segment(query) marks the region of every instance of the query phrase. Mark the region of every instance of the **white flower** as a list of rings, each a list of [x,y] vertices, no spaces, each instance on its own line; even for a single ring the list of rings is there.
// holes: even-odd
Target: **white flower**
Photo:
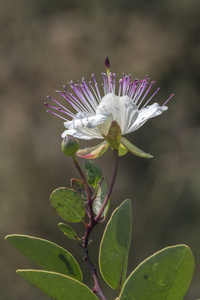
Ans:
[[[70,111],[54,99],[50,97],[59,107],[54,107],[45,103],[45,105],[66,115],[66,118],[57,114],[51,110],[47,110],[65,120],[64,125],[66,129],[62,134],[63,139],[67,135],[73,136],[79,139],[91,140],[92,139],[106,139],[113,122],[119,125],[120,136],[133,132],[139,128],[151,118],[160,115],[162,112],[167,110],[166,103],[172,98],[173,93],[164,104],[160,105],[156,103],[149,105],[149,103],[159,90],[159,87],[150,97],[149,95],[154,82],[149,83],[147,76],[141,80],[135,79],[133,82],[130,75],[127,76],[123,74],[123,78],[119,80],[119,88],[116,95],[116,74],[110,73],[109,66],[110,68],[108,57],[105,62],[107,73],[102,73],[103,79],[103,86],[104,94],[102,98],[94,75],[92,73],[93,85],[90,81],[88,85],[83,78],[81,83],[75,84],[72,80],[69,84],[74,93],[72,93],[64,87],[64,92],[58,91],[71,105],[75,112]],[[108,140],[95,147],[79,150],[78,155],[86,157],[95,158],[104,153],[108,147],[108,143],[112,147]],[[122,144],[118,145],[121,154],[125,154],[128,150],[137,155],[145,157],[145,153],[134,146],[124,138],[121,139]],[[135,148],[134,152],[127,146],[127,142]],[[137,153],[136,149],[141,152]],[[100,151],[102,147],[104,151]],[[91,154],[95,151],[95,155]],[[127,148],[122,151],[124,147]],[[153,157],[149,155],[148,157]]]

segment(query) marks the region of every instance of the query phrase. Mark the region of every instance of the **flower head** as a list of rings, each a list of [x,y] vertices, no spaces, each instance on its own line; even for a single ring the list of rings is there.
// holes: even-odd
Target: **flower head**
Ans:
[[[62,134],[63,138],[68,135],[81,139],[89,140],[94,139],[104,139],[104,142],[97,146],[78,151],[76,155],[89,158],[95,158],[103,154],[107,149],[109,145],[114,149],[119,149],[119,154],[123,155],[130,151],[135,154],[144,157],[153,157],[145,153],[133,145],[122,136],[136,130],[146,123],[150,118],[158,116],[167,110],[166,103],[172,98],[173,94],[161,105],[157,103],[150,104],[150,102],[160,89],[158,88],[152,93],[150,93],[155,81],[149,82],[148,76],[141,80],[136,79],[131,82],[131,75],[125,75],[119,80],[118,91],[116,91],[116,74],[110,72],[110,63],[107,56],[105,60],[106,73],[102,73],[103,81],[103,97],[100,91],[95,77],[92,73],[92,82],[87,83],[84,79],[76,84],[72,80],[68,83],[73,92],[70,92],[64,85],[64,91],[57,91],[72,107],[74,112],[66,108],[53,98],[49,96],[48,97],[59,106],[55,107],[44,102],[50,109],[48,111],[63,119],[66,130]],[[62,114],[54,112],[57,111]]]

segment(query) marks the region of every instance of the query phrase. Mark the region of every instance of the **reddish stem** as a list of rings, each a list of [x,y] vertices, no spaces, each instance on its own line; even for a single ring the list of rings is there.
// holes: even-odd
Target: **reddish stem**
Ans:
[[[86,231],[84,236],[83,239],[83,243],[82,245],[84,253],[84,258],[90,269],[92,273],[94,284],[93,293],[98,294],[101,299],[102,300],[107,300],[104,294],[101,286],[99,281],[96,269],[90,259],[88,251],[88,243],[89,237],[91,233],[94,228],[98,223],[107,204],[108,200],[110,197],[114,184],[116,178],[118,163],[118,150],[114,150],[113,152],[114,154],[115,164],[111,182],[106,196],[104,200],[104,202],[98,215],[94,218],[94,214],[93,212],[92,205],[93,199],[91,195],[90,189],[84,174],[81,169],[79,165],[76,157],[73,157],[73,160],[78,171],[83,180],[87,195],[87,204],[89,209],[89,213],[90,221],[87,227],[86,226]]]

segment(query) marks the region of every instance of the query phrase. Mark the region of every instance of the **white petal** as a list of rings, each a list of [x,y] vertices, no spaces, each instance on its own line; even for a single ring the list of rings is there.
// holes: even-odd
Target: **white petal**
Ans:
[[[81,127],[77,127],[76,131],[77,129],[77,133],[78,132],[84,135],[91,137],[92,139],[96,138],[98,139],[102,139],[103,137],[99,129],[97,128],[91,128]]]
[[[167,110],[168,108],[166,106],[162,107],[157,103],[155,103],[151,105],[144,108],[139,111],[138,117],[134,123],[129,129],[127,133],[129,133],[136,130],[142,126],[148,120],[153,117],[155,117],[161,114],[162,114],[162,112]]]
[[[83,127],[88,128],[94,128],[98,125],[104,123],[106,121],[107,117],[103,115],[95,115],[97,116],[93,116],[85,118],[75,119],[71,121],[64,122],[64,126],[69,129],[74,129]]]
[[[119,97],[117,96],[113,93],[109,93],[102,98],[101,102],[98,106],[96,112],[97,115],[108,115],[112,114],[113,116],[114,121],[118,116],[119,114],[119,110],[118,103]]]
[[[118,103],[119,111],[119,115],[117,121],[121,129],[123,135],[124,134],[125,134],[135,121],[137,119],[138,115],[138,110],[136,104],[133,103],[132,99],[127,96],[122,96],[124,97],[119,97]]]
[[[99,114],[108,115],[112,115],[112,119],[109,125],[108,118],[105,124],[98,126],[103,134],[103,132],[102,128],[104,127],[104,132],[108,132],[110,125],[113,120],[117,121],[121,129],[123,134],[127,132],[129,127],[134,123],[137,118],[138,114],[138,110],[136,104],[134,104],[132,99],[127,96],[123,96],[121,97],[117,96],[112,93],[110,93],[103,97],[101,102],[98,107],[96,113]]]
[[[112,114],[109,114],[106,121],[103,123],[97,126],[100,131],[103,135],[107,136],[109,130],[112,122],[113,122],[113,118]]]
[[[76,130],[70,129],[72,130],[65,130],[61,135],[62,139],[63,138],[68,135],[74,136],[76,138],[82,139],[89,140],[93,139],[93,137],[86,135],[85,135],[81,133]]]

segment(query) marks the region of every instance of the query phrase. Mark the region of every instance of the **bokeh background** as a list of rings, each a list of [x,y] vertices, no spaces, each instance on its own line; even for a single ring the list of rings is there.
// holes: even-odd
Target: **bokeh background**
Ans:
[[[75,81],[84,77],[89,81],[93,72],[101,83],[101,73],[104,69],[104,59],[107,54],[111,61],[111,69],[120,77],[123,72],[142,79],[146,74],[162,88],[155,100],[162,104],[172,92],[176,94],[169,104],[169,110],[161,116],[151,120],[139,130],[127,137],[138,147],[154,155],[154,160],[145,160],[128,154],[120,159],[119,171],[112,199],[112,210],[126,198],[131,198],[133,206],[133,239],[130,254],[130,267],[129,272],[150,255],[164,247],[180,243],[188,244],[192,249],[196,262],[196,268],[191,287],[185,299],[190,300],[200,298],[200,132],[200,5],[199,0],[174,1],[142,0],[104,0],[100,1],[82,0],[18,0],[0,0],[0,22],[1,32],[0,55],[0,83],[1,97],[0,120],[0,232],[1,236],[0,247],[0,298],[6,300],[46,300],[50,298],[15,273],[16,268],[35,268],[33,264],[4,241],[4,236],[13,233],[22,233],[49,239],[65,247],[75,255],[83,270],[85,282],[91,287],[93,286],[91,275],[84,263],[81,251],[74,242],[65,238],[56,226],[61,220],[49,205],[49,196],[52,190],[60,186],[69,186],[70,178],[78,175],[71,161],[64,156],[60,149],[60,135],[63,130],[62,120],[46,113],[43,104],[48,94],[56,97],[54,91],[61,88],[71,80]],[[102,235],[104,224],[95,230],[91,253],[92,260],[97,265],[98,245]],[[109,178],[112,168],[112,155],[111,151],[98,160],[105,174]],[[104,286],[108,299],[113,299],[117,296],[115,292]],[[83,231],[80,224],[75,224],[74,228],[82,235]],[[81,142],[81,146],[85,146],[86,142]],[[92,141],[90,145],[96,144]]]

